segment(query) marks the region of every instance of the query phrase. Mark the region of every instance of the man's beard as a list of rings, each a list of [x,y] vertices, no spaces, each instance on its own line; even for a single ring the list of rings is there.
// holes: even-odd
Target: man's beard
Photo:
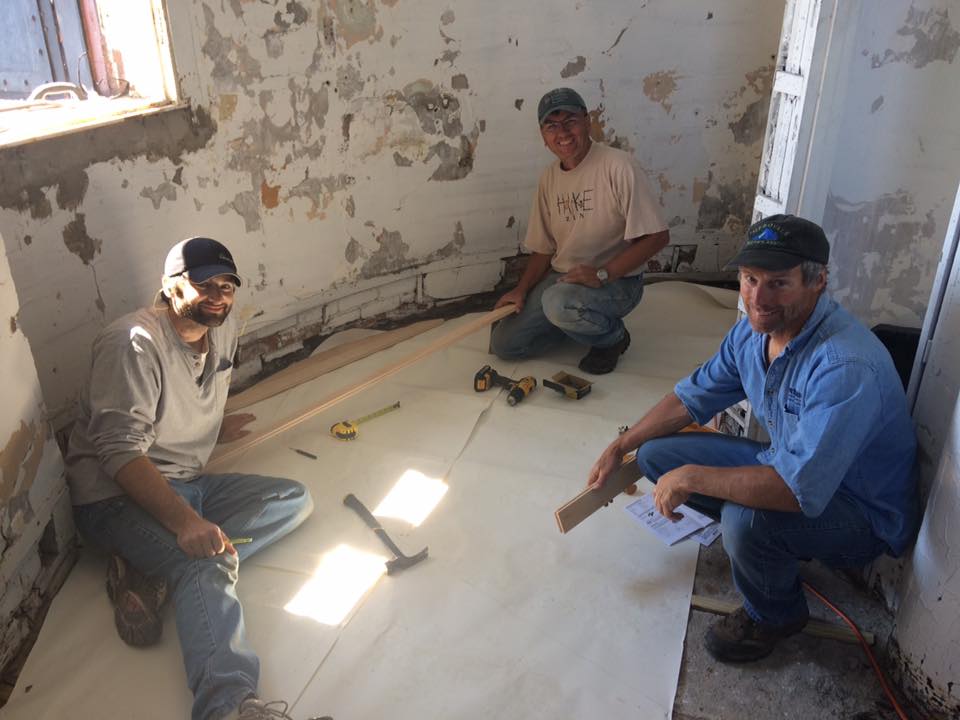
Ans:
[[[232,306],[228,304],[221,314],[212,313],[203,309],[201,303],[190,304],[181,301],[173,301],[173,309],[175,314],[179,317],[191,320],[201,325],[208,327],[218,327],[223,324],[230,313]]]

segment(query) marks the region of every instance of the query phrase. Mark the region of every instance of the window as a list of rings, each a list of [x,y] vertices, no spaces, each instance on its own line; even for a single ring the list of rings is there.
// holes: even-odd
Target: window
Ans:
[[[175,104],[177,95],[163,0],[0,0],[0,26],[4,35],[0,47],[0,147],[104,123]]]

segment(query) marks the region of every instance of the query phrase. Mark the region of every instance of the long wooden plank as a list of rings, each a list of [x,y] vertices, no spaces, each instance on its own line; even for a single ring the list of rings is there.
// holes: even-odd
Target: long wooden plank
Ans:
[[[329,396],[310,408],[259,433],[216,449],[206,466],[206,470],[230,460],[250,448],[278,435],[344,400],[357,394],[386,378],[412,365],[431,354],[456,342],[506,316],[516,311],[514,305],[507,305],[489,312],[441,336],[425,347],[386,367],[371,374],[354,384]]]
[[[560,532],[565,534],[588,517],[611,501],[628,487],[636,482],[641,476],[639,468],[634,461],[634,457],[632,453],[621,467],[608,476],[604,484],[599,490],[585,489],[570,501],[555,511],[555,516]]]
[[[815,619],[811,619],[803,631],[806,634],[817,637],[835,640],[846,643],[859,644],[856,634],[847,627]],[[691,599],[691,608],[717,614],[728,615],[740,607],[740,603],[723,600],[697,595],[693,595]],[[860,631],[868,645],[874,645],[875,638],[873,634],[865,631]]]
[[[441,319],[432,319],[419,322],[342,345],[292,364],[244,391],[228,398],[225,411],[229,413],[254,404],[358,360],[439,326],[445,321]]]

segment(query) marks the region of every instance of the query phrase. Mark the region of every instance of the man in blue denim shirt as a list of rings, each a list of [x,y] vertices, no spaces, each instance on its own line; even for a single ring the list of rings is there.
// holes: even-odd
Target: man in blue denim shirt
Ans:
[[[745,246],[730,264],[739,267],[741,297],[747,316],[730,330],[716,355],[682,381],[644,417],[606,449],[591,471],[589,483],[598,488],[625,452],[638,447],[637,462],[653,483],[656,508],[667,518],[677,519],[676,507],[687,501],[721,517],[724,547],[730,557],[734,583],[744,599],[743,607],[710,627],[705,646],[716,659],[730,662],[756,660],[770,654],[779,639],[802,630],[809,616],[799,576],[799,561],[814,558],[835,566],[861,566],[883,553],[900,555],[912,539],[918,517],[914,465],[916,441],[901,382],[887,351],[871,332],[824,293],[829,246],[821,227],[799,217],[776,215],[751,226]],[[704,425],[718,412],[747,398],[757,419],[769,431],[770,444],[713,433],[677,433],[693,420]]]

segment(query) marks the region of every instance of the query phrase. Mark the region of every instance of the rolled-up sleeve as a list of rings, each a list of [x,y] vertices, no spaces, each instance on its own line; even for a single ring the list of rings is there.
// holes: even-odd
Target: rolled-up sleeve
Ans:
[[[676,384],[674,391],[693,419],[701,425],[705,424],[719,412],[745,398],[745,394],[737,364],[735,349],[737,341],[736,335],[740,330],[739,324],[729,331],[717,353],[689,376]]]
[[[138,457],[146,455],[155,440],[155,422],[161,387],[160,371],[155,348],[149,334],[140,328],[135,328],[128,337],[105,337],[95,346],[89,393],[90,417],[87,433],[96,450],[101,465],[112,479],[123,466]]]
[[[873,368],[861,362],[849,361],[825,366],[813,374],[807,383],[803,405],[796,416],[785,409],[782,421],[796,426],[783,428],[783,442],[768,451],[765,462],[774,468],[795,495],[804,515],[815,518],[821,514],[855,461],[862,453],[882,418],[882,404],[878,378]]]

